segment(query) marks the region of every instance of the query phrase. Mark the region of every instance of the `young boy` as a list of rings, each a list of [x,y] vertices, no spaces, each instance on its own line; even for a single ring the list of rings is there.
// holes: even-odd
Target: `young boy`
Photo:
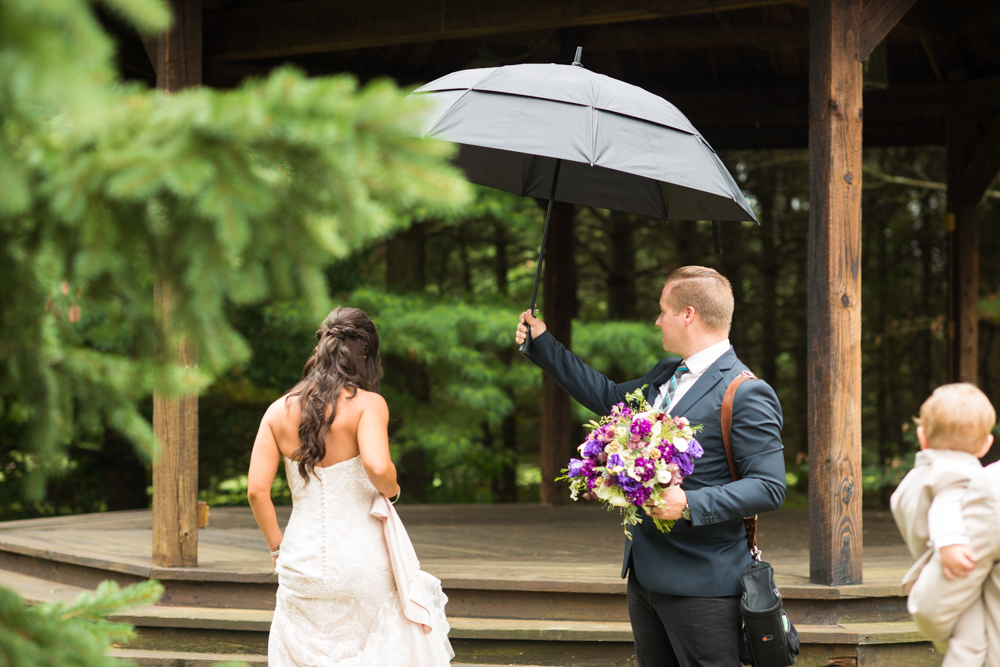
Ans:
[[[898,527],[916,561],[903,580],[904,592],[908,593],[935,551],[939,551],[943,575],[952,581],[957,576],[967,576],[974,566],[975,557],[968,547],[969,541],[962,516],[962,497],[971,480],[983,471],[979,459],[987,453],[993,441],[992,430],[996,423],[996,412],[985,395],[971,383],[942,385],[921,406],[917,436],[920,446],[913,469],[906,475],[891,498],[891,508]],[[937,649],[947,651],[941,667],[978,667],[984,664],[986,652],[986,633],[982,599],[960,616],[947,644]]]

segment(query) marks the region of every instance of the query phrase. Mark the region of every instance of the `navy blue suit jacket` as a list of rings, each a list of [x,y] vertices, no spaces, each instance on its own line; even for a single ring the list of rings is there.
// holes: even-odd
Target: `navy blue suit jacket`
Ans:
[[[696,436],[706,453],[696,461],[694,472],[683,483],[691,513],[691,522],[678,520],[669,534],[660,533],[648,515],[640,526],[631,527],[632,540],[626,539],[622,576],[627,576],[630,561],[640,584],[650,591],[680,596],[717,597],[741,595],[739,572],[751,559],[741,518],[779,508],[787,492],[781,435],[782,411],[774,390],[763,380],[744,382],[737,391],[734,404],[731,444],[741,480],[733,482],[726,458],[720,424],[722,399],[732,379],[747,369],[731,348],[709,367],[680,400],[670,414],[687,417],[693,425],[703,426]],[[608,415],[612,406],[625,400],[625,395],[646,384],[646,397],[651,403],[682,360],[676,357],[663,359],[644,377],[618,385],[583,362],[546,331],[532,341],[530,358],[578,402],[599,415]]]

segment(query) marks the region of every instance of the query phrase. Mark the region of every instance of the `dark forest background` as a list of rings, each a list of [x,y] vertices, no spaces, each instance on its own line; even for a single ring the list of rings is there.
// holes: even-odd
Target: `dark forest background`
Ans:
[[[403,476],[403,502],[505,502],[538,500],[541,374],[518,353],[512,339],[518,313],[528,305],[544,212],[536,202],[482,188],[475,207],[457,220],[419,216],[409,229],[330,266],[327,279],[341,304],[365,308],[380,327],[385,377],[382,390],[390,406],[393,454]],[[685,264],[712,265],[732,280],[737,304],[731,339],[741,359],[777,389],[785,414],[784,441],[789,487],[788,505],[806,504],[808,476],[806,425],[806,265],[809,192],[806,151],[750,151],[722,155],[756,209],[761,224],[722,224],[722,255],[714,255],[710,223],[668,223],[577,206],[574,221],[576,298],[572,349],[603,372],[622,380],[644,373],[662,353],[654,322],[662,280],[672,269]],[[932,388],[947,381],[947,248],[944,150],[933,148],[866,149],[863,206],[863,422],[865,506],[886,509],[891,490],[911,465],[916,446],[911,420]],[[266,406],[294,384],[312,347],[316,325],[298,302],[242,307],[233,314],[253,350],[253,359],[215,383],[200,399],[200,483],[202,499],[216,505],[245,503],[246,473],[253,439]],[[63,477],[51,480],[45,502],[23,503],[20,485],[25,455],[14,437],[0,437],[0,519],[148,507],[149,473],[125,439],[109,430],[103,439],[71,443]],[[1000,200],[993,191],[980,210],[981,305],[979,382],[996,405],[1000,395]],[[287,488],[281,479],[275,494],[288,502]],[[590,416],[575,405],[579,423]]]

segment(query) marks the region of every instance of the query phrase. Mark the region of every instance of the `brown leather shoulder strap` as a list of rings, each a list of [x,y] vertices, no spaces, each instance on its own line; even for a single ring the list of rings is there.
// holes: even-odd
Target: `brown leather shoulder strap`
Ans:
[[[732,478],[736,482],[740,477],[732,450],[731,437],[733,410],[736,391],[743,382],[757,378],[751,371],[746,370],[732,380],[724,396],[721,411],[721,426],[723,442]],[[757,517],[744,517],[744,523],[749,548],[752,552],[756,552],[756,529]]]

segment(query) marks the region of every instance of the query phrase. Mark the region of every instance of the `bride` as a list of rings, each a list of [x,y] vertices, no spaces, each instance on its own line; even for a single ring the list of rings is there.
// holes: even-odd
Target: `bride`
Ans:
[[[382,519],[372,514],[380,498],[398,496],[400,490],[390,456],[387,431],[389,411],[379,391],[381,374],[378,331],[370,318],[360,309],[340,307],[329,314],[316,333],[318,342],[297,386],[267,409],[254,444],[250,465],[248,498],[255,517],[269,545],[279,580],[275,611],[269,636],[268,667],[336,665],[346,667],[436,667],[449,664],[454,654],[447,638],[448,627],[444,612],[445,598],[438,580],[420,571],[418,581],[426,608],[423,626],[410,621],[403,610],[410,602],[397,595],[398,572],[394,574],[382,518],[395,513],[381,500]],[[293,500],[293,511],[283,536],[269,494],[279,464],[283,459]]]

